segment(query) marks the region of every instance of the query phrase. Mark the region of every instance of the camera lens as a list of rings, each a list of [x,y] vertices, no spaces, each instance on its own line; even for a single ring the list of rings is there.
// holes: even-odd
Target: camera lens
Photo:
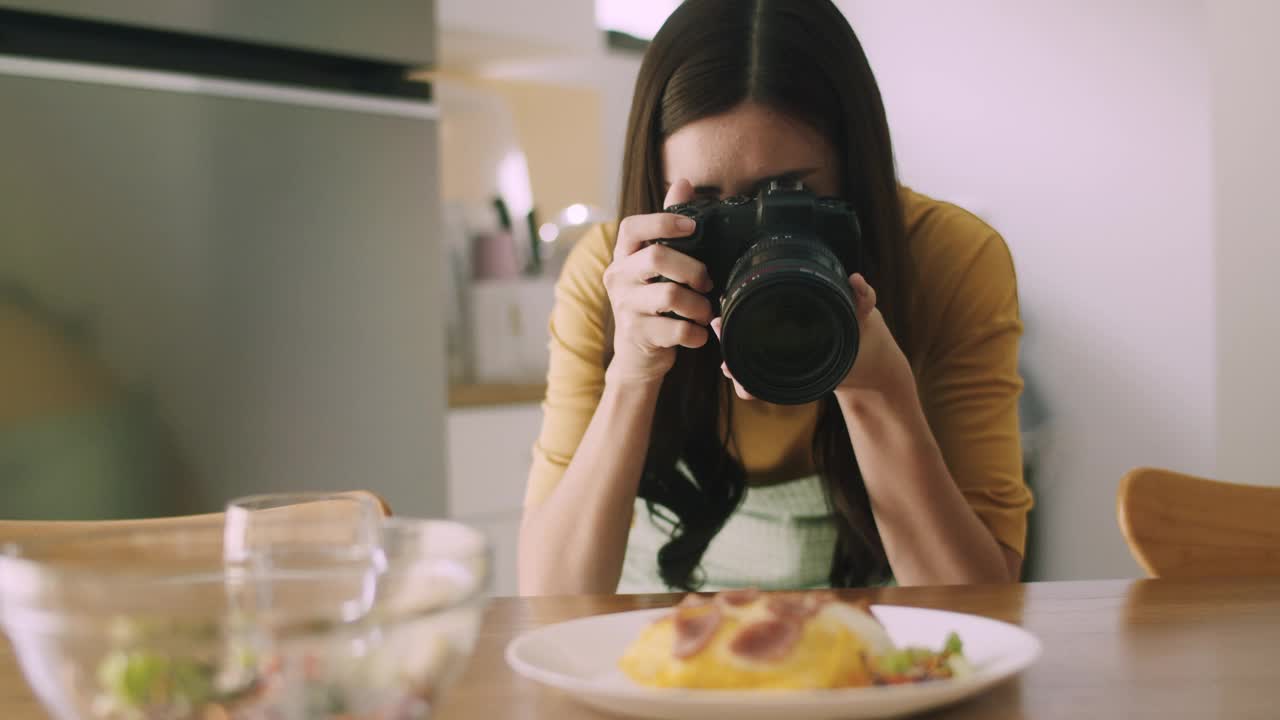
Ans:
[[[817,297],[811,288],[784,286],[762,291],[758,314],[767,330],[745,348],[751,357],[751,364],[757,366],[766,374],[773,377],[801,377],[813,371],[812,358],[830,356],[835,346],[833,337],[836,333],[832,316],[824,311],[821,298]]]
[[[722,346],[726,364],[740,384],[756,398],[776,404],[801,404],[816,400],[835,389],[849,371],[856,356],[859,340],[852,293],[842,264],[824,244],[810,237],[786,235],[767,237],[748,248],[730,272],[723,304]]]

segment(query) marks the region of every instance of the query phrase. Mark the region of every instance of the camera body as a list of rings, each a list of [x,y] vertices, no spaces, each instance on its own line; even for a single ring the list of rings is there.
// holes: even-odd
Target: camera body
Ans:
[[[669,207],[666,211],[695,219],[697,227],[688,237],[657,240],[704,263],[714,286],[709,298],[722,323],[720,340],[725,362],[737,381],[755,397],[777,404],[799,404],[814,401],[836,388],[854,364],[859,340],[854,298],[847,279],[851,272],[867,272],[860,225],[852,207],[843,200],[816,196],[798,183],[773,182],[753,197],[736,196],[719,200],[698,200]]]
[[[738,195],[719,200],[702,199],[667,207],[664,212],[683,215],[696,221],[697,227],[690,236],[657,241],[704,263],[715,287],[710,296],[715,312],[719,314],[719,304],[729,287],[729,279],[737,264],[753,245],[773,238],[802,237],[815,241],[826,247],[840,264],[844,278],[854,272],[866,272],[860,224],[851,206],[841,199],[817,196],[797,183],[791,184],[774,181],[755,196]]]

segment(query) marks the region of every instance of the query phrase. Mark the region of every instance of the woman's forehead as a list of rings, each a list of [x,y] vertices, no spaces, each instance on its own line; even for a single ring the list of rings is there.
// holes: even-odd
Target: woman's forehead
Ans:
[[[687,179],[696,187],[716,188],[726,193],[743,192],[745,187],[770,178],[799,173],[811,175],[820,173],[836,160],[829,142],[809,124],[756,104],[744,104],[726,113],[698,120],[680,128],[663,142],[664,180],[669,183],[681,178]]]

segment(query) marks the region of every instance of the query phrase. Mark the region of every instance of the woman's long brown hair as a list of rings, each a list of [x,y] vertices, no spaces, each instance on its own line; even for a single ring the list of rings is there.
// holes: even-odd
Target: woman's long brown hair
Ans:
[[[661,151],[663,140],[690,122],[727,112],[745,101],[758,103],[807,122],[824,134],[840,156],[842,195],[858,212],[869,262],[862,270],[877,293],[879,306],[891,331],[908,355],[905,309],[909,292],[904,222],[887,121],[881,96],[861,45],[842,13],[828,0],[686,0],[670,17],[647,50],[637,80],[627,134],[619,208],[621,217],[660,211],[665,193]],[[728,450],[733,418],[728,417],[727,386],[721,374],[719,345],[713,340],[697,350],[681,348],[661,390],[639,491],[651,511],[673,525],[672,537],[658,552],[662,580],[671,588],[696,589],[701,583],[699,567],[705,549],[740,503],[746,489],[746,472]],[[812,453],[837,521],[838,539],[829,579],[833,586],[858,586],[882,580],[891,574],[843,417],[833,396],[822,399]]]

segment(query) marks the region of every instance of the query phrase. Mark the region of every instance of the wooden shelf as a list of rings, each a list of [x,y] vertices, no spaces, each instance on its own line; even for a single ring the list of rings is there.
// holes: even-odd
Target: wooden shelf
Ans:
[[[545,397],[546,389],[545,383],[469,383],[465,384],[451,384],[449,388],[449,408],[455,408],[532,404],[540,404]]]

